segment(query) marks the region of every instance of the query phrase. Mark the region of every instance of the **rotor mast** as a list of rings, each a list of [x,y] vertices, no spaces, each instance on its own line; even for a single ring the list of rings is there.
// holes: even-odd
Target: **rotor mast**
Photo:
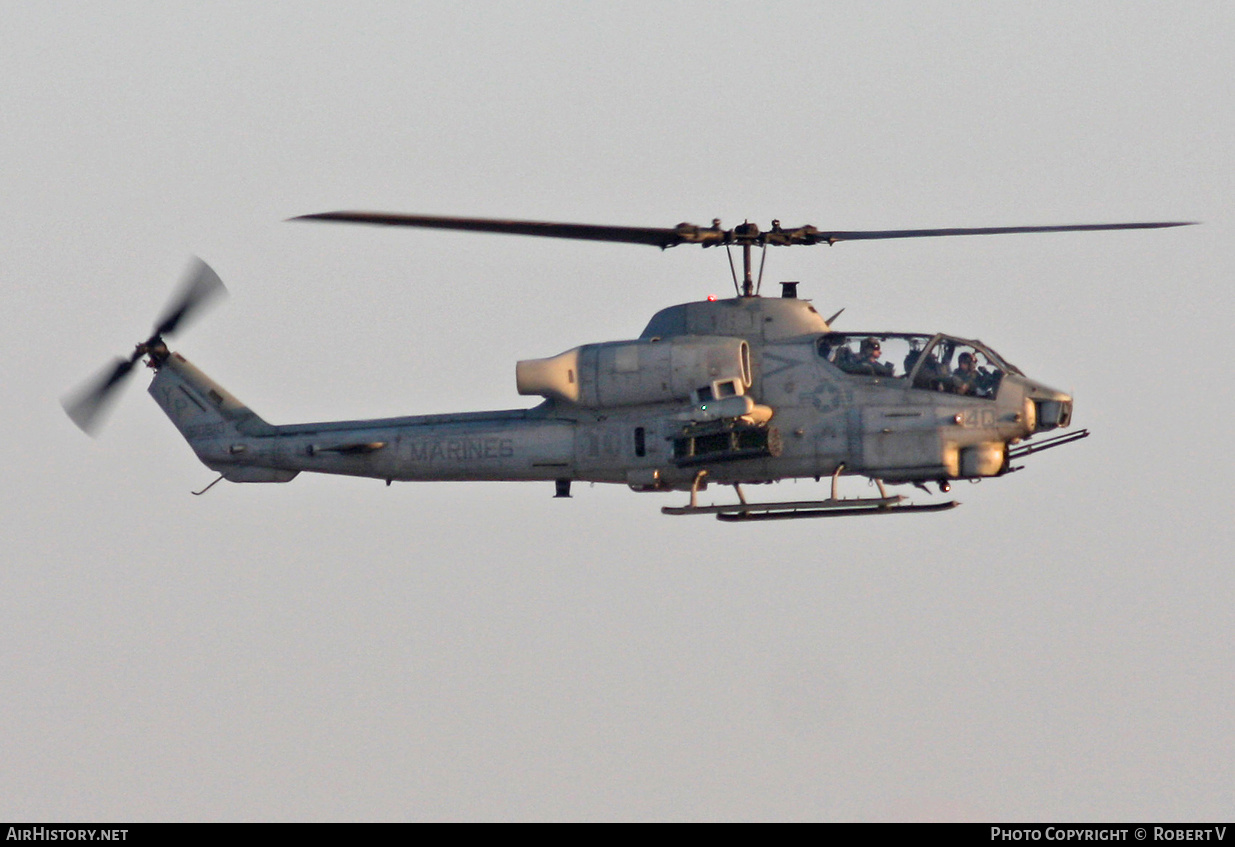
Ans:
[[[754,297],[754,285],[752,277],[752,268],[751,251],[760,233],[757,225],[747,221],[734,228],[733,233],[735,242],[741,245],[743,254],[743,278],[741,290],[741,296],[745,298]],[[775,221],[773,225],[779,227],[779,222]]]

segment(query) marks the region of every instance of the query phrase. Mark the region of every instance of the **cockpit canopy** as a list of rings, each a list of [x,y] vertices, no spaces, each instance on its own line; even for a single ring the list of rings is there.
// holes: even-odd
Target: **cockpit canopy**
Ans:
[[[826,333],[818,339],[817,348],[819,355],[845,373],[861,377],[906,381],[912,388],[994,399],[1004,373],[1022,373],[980,342],[943,335],[896,333]]]

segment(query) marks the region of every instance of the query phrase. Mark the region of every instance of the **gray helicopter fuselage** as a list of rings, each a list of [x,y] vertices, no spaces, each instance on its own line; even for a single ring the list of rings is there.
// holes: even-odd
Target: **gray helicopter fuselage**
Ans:
[[[150,392],[206,465],[235,482],[286,482],[302,471],[406,481],[584,481],[624,484],[643,491],[688,489],[702,469],[714,483],[756,483],[843,473],[901,482],[996,476],[1008,470],[1007,445],[1070,422],[1071,397],[1030,380],[979,342],[942,335],[835,333],[807,301],[794,298],[745,297],[672,306],[656,314],[638,340],[587,345],[551,358],[518,363],[519,393],[543,396],[545,401],[531,409],[276,426],[267,423],[176,353],[158,361]],[[880,349],[879,343],[897,349],[894,361],[858,357]],[[967,377],[962,367],[966,356],[986,366]]]

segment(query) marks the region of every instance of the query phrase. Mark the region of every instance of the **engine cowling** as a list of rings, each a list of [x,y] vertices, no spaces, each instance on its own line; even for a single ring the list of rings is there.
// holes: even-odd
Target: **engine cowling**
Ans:
[[[521,395],[538,395],[591,408],[607,408],[654,403],[703,399],[716,399],[744,394],[751,386],[750,348],[746,341],[738,338],[714,336],[692,336],[659,340],[643,340],[584,345],[550,358],[519,361],[516,366],[517,388]]]

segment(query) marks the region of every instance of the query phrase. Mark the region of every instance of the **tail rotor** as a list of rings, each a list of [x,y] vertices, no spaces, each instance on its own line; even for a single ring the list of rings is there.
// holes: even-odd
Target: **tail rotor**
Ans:
[[[136,346],[129,358],[117,358],[92,378],[63,398],[61,402],[70,419],[87,434],[94,435],[101,426],[106,415],[118,394],[116,390],[123,385],[137,363],[148,354],[156,364],[169,354],[164,339],[183,327],[209,303],[227,292],[219,276],[201,259],[194,259],[187,270],[176,292],[156,324],[150,337]]]

